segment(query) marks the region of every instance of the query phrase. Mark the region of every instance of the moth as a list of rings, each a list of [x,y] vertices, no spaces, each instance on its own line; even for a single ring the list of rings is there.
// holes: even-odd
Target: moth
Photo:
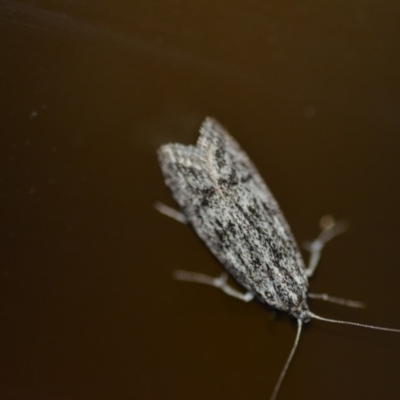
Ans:
[[[363,307],[362,303],[321,294],[309,293],[309,281],[318,264],[323,246],[335,236],[346,230],[346,221],[336,221],[331,217],[325,217],[322,221],[322,230],[319,236],[306,247],[310,252],[310,260],[306,265],[287,222],[274,197],[250,159],[239,145],[215,119],[207,117],[201,126],[197,145],[168,144],[161,146],[158,151],[159,162],[166,183],[180,209],[180,213],[158,202],[155,207],[163,213],[181,222],[189,224],[225,269],[247,291],[243,294],[228,284],[226,272],[216,279],[200,273],[184,271],[175,271],[175,278],[209,285],[219,288],[229,295],[247,302],[256,299],[276,309],[287,313],[297,320],[297,332],[294,344],[273,391],[270,399],[275,400],[298,344],[303,324],[313,318],[325,321],[395,332],[399,330],[325,318],[312,313],[307,305],[310,297],[353,307]]]

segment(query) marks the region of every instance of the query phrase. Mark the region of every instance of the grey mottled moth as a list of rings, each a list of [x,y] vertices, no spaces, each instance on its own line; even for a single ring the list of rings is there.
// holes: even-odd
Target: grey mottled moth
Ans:
[[[191,226],[226,270],[248,292],[242,293],[228,285],[226,273],[217,278],[213,278],[200,273],[181,271],[175,271],[175,278],[182,280],[201,283],[217,287],[229,295],[248,302],[254,298],[297,319],[298,327],[295,342],[271,396],[271,400],[275,399],[298,344],[303,324],[314,318],[325,321],[395,332],[400,330],[329,319],[316,315],[310,311],[307,302],[308,298],[315,298],[353,307],[363,307],[362,303],[321,294],[310,294],[308,280],[313,274],[318,263],[322,249],[326,242],[346,229],[345,221],[335,221],[330,217],[325,217],[322,221],[322,233],[306,247],[310,252],[310,261],[306,266],[288,225],[275,199],[246,153],[218,122],[211,118],[206,118],[200,129],[200,135],[196,145],[169,144],[161,146],[158,151],[159,161],[166,182],[180,208],[180,213],[160,203],[156,203],[156,208],[163,213]]]

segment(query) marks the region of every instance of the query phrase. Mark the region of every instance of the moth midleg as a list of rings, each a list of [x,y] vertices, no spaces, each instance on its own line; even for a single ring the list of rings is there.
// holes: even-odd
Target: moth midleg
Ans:
[[[311,277],[314,273],[321,257],[322,250],[327,242],[336,236],[346,231],[348,226],[348,224],[343,220],[336,221],[332,216],[328,215],[322,217],[320,221],[321,231],[315,240],[310,242],[306,242],[303,247],[310,252],[310,256],[307,268],[305,270],[306,276]]]
[[[331,296],[325,293],[318,294],[316,293],[308,293],[309,298],[321,300],[345,306],[356,308],[364,308],[366,307],[365,303],[358,301],[341,298]]]
[[[213,277],[200,273],[193,272],[180,270],[175,270],[173,275],[175,279],[183,281],[199,283],[215,287],[221,290],[228,295],[236,298],[245,302],[249,302],[255,298],[255,294],[251,292],[242,293],[235,289],[227,283],[228,275],[227,273],[223,273],[218,277]]]

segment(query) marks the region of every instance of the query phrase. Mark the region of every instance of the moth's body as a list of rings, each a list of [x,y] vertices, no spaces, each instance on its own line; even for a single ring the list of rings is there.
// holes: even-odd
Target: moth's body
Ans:
[[[201,126],[199,139],[196,146],[187,146],[179,144],[170,144],[162,146],[159,150],[159,160],[165,180],[180,208],[183,215],[162,205],[158,207],[160,211],[192,226],[198,235],[230,274],[247,290],[247,294],[239,293],[229,286],[224,278],[212,278],[199,273],[179,271],[178,279],[202,283],[217,287],[233,297],[248,301],[255,297],[275,308],[288,313],[297,319],[298,329],[293,347],[276,384],[270,400],[275,400],[282,382],[298,345],[303,322],[313,318],[325,321],[358,326],[387,331],[400,332],[399,330],[330,319],[318,316],[310,311],[307,304],[307,298],[311,297],[353,307],[363,307],[363,303],[333,297],[326,294],[313,294],[308,292],[308,278],[312,276],[318,263],[323,245],[333,237],[344,231],[346,226],[342,220],[336,223],[330,218],[324,223],[322,233],[307,247],[311,253],[309,264],[306,268],[302,257],[287,223],[276,201],[247,155],[222,127],[213,119],[207,118]]]
[[[230,135],[213,119],[207,117],[200,130],[200,136],[196,146],[186,146],[178,144],[163,145],[159,150],[160,164],[167,184],[186,218],[198,235],[230,274],[243,286],[260,300],[279,310],[287,312],[294,317],[305,321],[309,321],[309,311],[307,303],[308,282],[302,257],[287,223],[274,197],[261,178],[258,172],[248,157]]]

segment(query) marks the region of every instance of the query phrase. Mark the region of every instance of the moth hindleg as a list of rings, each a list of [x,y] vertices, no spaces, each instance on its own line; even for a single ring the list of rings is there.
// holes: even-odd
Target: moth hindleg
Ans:
[[[204,284],[218,288],[228,295],[236,298],[243,301],[248,302],[254,299],[255,295],[251,292],[242,293],[230,286],[227,282],[228,274],[223,273],[217,278],[213,277],[200,273],[193,272],[180,270],[176,270],[174,273],[174,278],[178,280],[193,282]]]

